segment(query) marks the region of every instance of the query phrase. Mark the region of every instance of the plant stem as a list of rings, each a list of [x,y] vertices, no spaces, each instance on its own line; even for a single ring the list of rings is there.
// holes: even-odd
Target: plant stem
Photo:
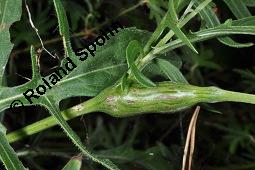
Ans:
[[[53,116],[51,116],[46,118],[29,125],[23,128],[16,131],[12,132],[7,135],[7,140],[11,143],[17,141],[26,137],[34,134],[49,128],[55,126],[57,123]],[[96,100],[91,99],[90,100],[75,106],[62,112],[61,113],[61,114],[65,120],[69,120],[82,115],[90,113],[96,111],[97,106],[97,102],[94,101]]]
[[[138,60],[139,61],[138,66],[141,70],[152,60],[156,57],[153,48],[150,52],[149,49],[150,47],[153,42],[154,41],[155,41],[163,31],[162,29],[165,23],[166,21],[167,23],[166,17],[167,13],[162,20],[159,26],[158,26],[143,50],[148,54],[142,58],[138,57],[137,61]],[[198,6],[194,11],[190,13],[179,22],[177,24],[178,27],[181,28],[184,26],[194,17],[212,1],[210,0],[206,0]],[[171,30],[157,43],[158,44],[154,47],[158,49],[160,47],[166,44],[168,40],[169,40],[174,36],[174,32]],[[159,50],[158,54],[160,52]],[[149,51],[148,53],[146,52]]]
[[[194,17],[203,9],[212,1],[210,0],[206,0],[198,6],[195,10],[187,15],[184,19],[177,23],[177,25],[180,29],[181,28],[184,26]],[[174,32],[172,30],[168,32],[159,42],[156,46],[157,47],[159,47],[165,44],[170,39],[174,36]]]
[[[251,94],[242,93],[240,92],[236,92],[224,90],[221,91],[225,92],[220,96],[219,95],[218,102],[228,102],[226,101],[233,102],[239,102],[251,104],[255,104],[255,95]]]
[[[166,82],[160,82],[156,87],[146,88],[139,86],[132,86],[129,91],[123,91],[119,88],[114,86],[104,90],[97,96],[83,103],[69,109],[61,113],[65,120],[69,120],[82,115],[97,111],[105,112],[114,117],[124,117],[133,116],[146,113],[171,113],[183,110],[199,103],[210,103],[225,102],[229,101],[234,102],[240,102],[244,103],[255,104],[255,95],[229,91],[214,87],[199,87],[180,83]],[[48,117],[25,127],[19,130],[7,134],[7,138],[10,143],[24,138],[28,136],[39,132],[56,125],[57,123],[53,117]]]

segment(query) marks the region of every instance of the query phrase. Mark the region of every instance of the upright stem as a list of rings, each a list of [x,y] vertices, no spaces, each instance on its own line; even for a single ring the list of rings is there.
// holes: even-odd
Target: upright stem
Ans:
[[[13,132],[7,134],[7,140],[11,143],[17,141],[26,137],[34,134],[49,128],[55,126],[57,123],[53,116],[52,118],[52,116],[46,118],[29,125],[23,128]],[[97,110],[97,104],[98,104],[95,100],[91,99],[90,100],[75,106],[62,112],[61,113],[63,117],[65,120],[69,120],[79,116],[93,112]]]

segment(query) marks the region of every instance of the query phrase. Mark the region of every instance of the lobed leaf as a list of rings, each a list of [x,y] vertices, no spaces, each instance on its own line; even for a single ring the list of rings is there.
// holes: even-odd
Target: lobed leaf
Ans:
[[[52,89],[47,89],[45,96],[52,96],[54,100],[58,102],[69,97],[78,96],[95,96],[101,91],[105,88],[112,85],[123,76],[123,75],[128,69],[125,56],[126,56],[125,51],[127,47],[129,42],[135,39],[141,40],[142,45],[147,41],[150,34],[149,32],[136,29],[137,28],[128,28],[121,31],[109,40],[108,40],[104,46],[98,47],[94,57],[90,56],[84,62],[74,63],[78,66],[75,69],[62,79],[58,81],[56,85],[52,86]],[[23,85],[15,87],[10,87],[0,88],[0,111],[1,111],[9,107],[10,103],[14,100],[20,100],[26,105],[31,105],[24,97],[22,93],[29,89],[35,89],[39,85],[45,84],[42,80],[37,80],[33,79],[33,80]],[[38,99],[33,99],[35,105],[40,102],[40,98]],[[50,75],[45,77],[46,80],[48,80]]]

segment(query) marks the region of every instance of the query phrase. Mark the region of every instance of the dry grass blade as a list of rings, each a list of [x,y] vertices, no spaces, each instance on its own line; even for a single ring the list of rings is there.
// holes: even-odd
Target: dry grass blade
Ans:
[[[185,146],[184,151],[182,165],[182,170],[185,170],[186,166],[187,168],[186,162],[187,164],[187,156],[189,160],[188,161],[188,170],[191,170],[192,160],[193,155],[195,146],[195,137],[196,125],[198,114],[200,110],[200,106],[197,106],[195,111],[194,112],[190,122],[187,134]],[[189,154],[189,158],[188,156],[188,152]]]

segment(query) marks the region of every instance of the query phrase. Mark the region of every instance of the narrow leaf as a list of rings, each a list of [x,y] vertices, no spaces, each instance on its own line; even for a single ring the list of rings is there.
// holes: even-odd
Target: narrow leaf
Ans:
[[[128,65],[131,70],[131,72],[134,76],[137,81],[144,86],[148,87],[155,86],[155,84],[150,80],[142,74],[142,73],[137,67],[135,64],[135,60],[137,56],[141,53],[143,53],[143,49],[139,41],[135,40],[132,40],[128,45],[126,49],[126,57]]]
[[[198,53],[197,51],[190,41],[186,36],[176,24],[173,20],[169,19],[169,23],[170,27],[178,38],[179,38],[192,50],[196,53]]]
[[[62,36],[64,48],[67,56],[71,58],[74,62],[78,61],[78,57],[76,57],[72,49],[71,43],[70,41],[69,26],[67,18],[66,13],[62,4],[60,0],[53,0],[57,16],[58,20],[59,31],[61,36]]]
[[[186,36],[177,25],[178,19],[174,5],[174,4],[173,0],[170,0],[169,3],[169,9],[167,17],[166,24],[170,27],[177,37],[181,39],[185,44],[195,52],[198,53],[194,46],[192,44]]]
[[[31,46],[30,51],[32,66],[32,79],[37,79],[41,78],[39,66],[39,62],[37,57],[38,57],[35,52],[35,50],[33,46]]]
[[[63,168],[62,170],[80,170],[81,169],[82,161],[82,157],[73,157]]]
[[[173,2],[175,1],[173,0],[169,0],[169,5],[168,3],[169,7],[169,12],[168,12],[170,16],[173,20],[177,22],[178,21],[178,17],[176,11],[175,5],[177,5],[175,3],[179,4],[177,3],[179,2],[175,0],[177,2]]]
[[[105,167],[110,170],[116,170],[120,169],[109,160],[107,159],[103,159],[99,158],[88,151],[88,150],[83,144],[81,140],[78,136],[71,128],[64,119],[60,112],[59,108],[57,107],[57,103],[49,98],[48,97],[44,97],[44,99],[42,102],[43,105],[48,109],[51,114],[62,128],[67,135],[72,141],[79,149],[83,154],[89,158]]]
[[[248,17],[236,20],[233,20],[232,23],[233,26],[255,26],[255,16],[252,16]]]
[[[180,72],[178,68],[176,68],[173,64],[166,60],[157,58],[156,61],[158,66],[169,79],[170,80],[174,82],[180,82],[188,84],[187,80],[185,78],[181,72]]]
[[[214,38],[215,38],[228,35],[243,35],[255,35],[255,26],[233,26],[227,27],[217,26],[219,27],[211,28],[207,29],[196,32],[189,38],[191,42],[199,42]],[[158,54],[162,54],[166,52],[177,48],[185,45],[186,44],[179,39],[178,39],[158,48],[155,48],[153,53],[154,55]]]
[[[6,138],[6,130],[4,126],[0,123],[0,158],[4,165],[7,170],[26,170],[26,169],[22,164],[18,158],[15,152],[8,142]]]
[[[207,27],[210,28],[215,27],[221,24],[217,16],[213,11],[212,7],[211,6],[207,6],[202,10],[200,12],[201,17],[205,20],[206,24]],[[222,43],[228,46],[238,48],[250,47],[252,45],[249,43],[239,43],[235,41],[229,37],[221,37],[217,39]],[[199,6],[202,1],[200,0],[194,0],[196,6]]]
[[[238,19],[247,17],[251,16],[251,13],[250,12],[243,1],[244,0],[224,0],[224,1],[230,9],[232,12]]]
[[[172,0],[174,1],[174,5],[175,9],[178,9],[179,5],[181,1],[182,0]]]
[[[151,87],[156,86],[155,83],[152,82],[152,81],[142,74],[140,70],[134,65],[132,65],[131,68],[131,70],[136,80],[141,84],[146,87]]]
[[[143,49],[139,41],[135,40],[134,40],[132,41],[128,44],[128,45],[126,49],[126,57],[128,65],[128,67],[132,67],[130,66],[133,65],[135,61],[135,60],[140,53],[143,53]]]
[[[127,86],[128,88],[128,84],[127,77],[129,75],[126,74],[125,73],[121,79],[121,88],[123,92]]]
[[[134,28],[128,28],[121,30],[113,37],[108,40],[104,46],[98,47],[96,53],[94,57],[88,57],[87,60],[75,63],[77,67],[71,71],[68,71],[68,75],[60,74],[64,77],[58,81],[56,85],[53,85],[50,78],[55,72],[43,78],[53,87],[51,89],[47,88],[45,95],[49,95],[53,96],[54,100],[58,102],[69,97],[78,96],[96,96],[99,92],[108,87],[116,83],[123,75],[128,70],[126,58],[126,49],[130,41],[138,38],[143,46],[148,41],[150,34],[149,32],[141,30]],[[35,90],[38,85],[46,85],[42,78],[40,81],[30,82],[21,86],[16,87],[0,88],[0,111],[10,107],[10,104],[15,100],[21,100],[25,106],[30,104],[23,95],[22,93],[26,92],[29,89],[33,89]],[[34,104],[39,104],[39,102],[36,98],[32,98]],[[67,68],[64,63],[62,68],[67,71]]]
[[[255,7],[255,0],[243,0],[246,5],[250,7]]]

